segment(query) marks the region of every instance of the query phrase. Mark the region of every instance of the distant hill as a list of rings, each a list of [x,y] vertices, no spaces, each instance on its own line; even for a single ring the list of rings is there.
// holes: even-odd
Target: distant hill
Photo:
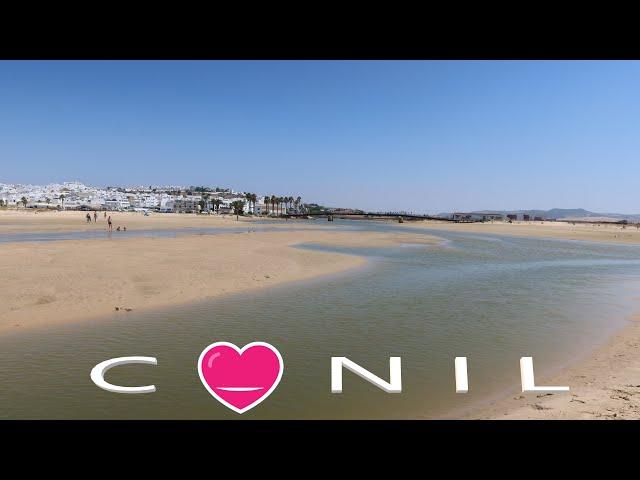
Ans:
[[[640,214],[601,213],[592,212],[581,208],[575,209],[568,209],[555,208],[548,210],[484,210],[472,211],[476,213],[513,214],[527,214],[533,217],[541,217],[555,219],[572,219],[576,220],[581,219],[588,219],[604,221],[609,220],[615,221],[622,220],[626,220],[635,222],[640,221]],[[437,216],[448,217],[452,213],[442,213]]]

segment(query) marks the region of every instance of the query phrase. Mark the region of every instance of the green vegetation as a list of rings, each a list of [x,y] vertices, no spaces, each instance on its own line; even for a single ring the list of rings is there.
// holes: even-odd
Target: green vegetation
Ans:
[[[314,214],[319,214],[326,213],[330,210],[328,208],[314,203],[310,204],[305,204],[304,206],[307,213]]]
[[[231,207],[233,208],[234,214],[236,214],[236,219],[237,221],[240,214],[244,214],[244,210],[245,202],[240,200],[237,200],[231,203]]]

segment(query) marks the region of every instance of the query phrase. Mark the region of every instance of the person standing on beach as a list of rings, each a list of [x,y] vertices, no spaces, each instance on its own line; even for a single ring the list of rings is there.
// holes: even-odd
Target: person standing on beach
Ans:
[[[91,218],[90,213],[87,213],[86,215],[87,223],[90,223],[91,222]]]
[[[108,223],[108,228],[111,232],[112,228],[112,223],[111,216],[109,216],[107,221]]]
[[[97,223],[97,211],[94,211],[94,223]]]
[[[104,218],[108,217],[107,216],[107,212],[105,210],[104,212]]]

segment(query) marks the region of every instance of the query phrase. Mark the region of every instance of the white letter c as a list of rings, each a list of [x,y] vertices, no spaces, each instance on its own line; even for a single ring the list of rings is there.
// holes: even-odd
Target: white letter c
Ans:
[[[148,393],[152,393],[156,391],[155,385],[142,386],[138,387],[130,387],[114,385],[109,383],[104,380],[105,373],[110,369],[117,366],[128,364],[142,364],[157,365],[157,361],[155,357],[132,356],[130,357],[120,357],[107,360],[96,365],[91,372],[91,379],[98,387],[111,392],[131,394]]]

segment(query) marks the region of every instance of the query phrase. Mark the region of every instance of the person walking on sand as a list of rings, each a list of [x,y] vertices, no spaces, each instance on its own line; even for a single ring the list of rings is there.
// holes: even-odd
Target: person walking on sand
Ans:
[[[97,219],[98,215],[97,216],[97,211],[94,211],[94,223],[97,223]]]
[[[108,217],[107,216],[107,213],[105,209],[104,214],[104,218]]]
[[[91,222],[91,218],[90,213],[87,213],[86,215],[87,223],[90,223]]]
[[[112,223],[111,216],[109,216],[107,221],[108,223],[108,228],[111,232],[112,228]]]

